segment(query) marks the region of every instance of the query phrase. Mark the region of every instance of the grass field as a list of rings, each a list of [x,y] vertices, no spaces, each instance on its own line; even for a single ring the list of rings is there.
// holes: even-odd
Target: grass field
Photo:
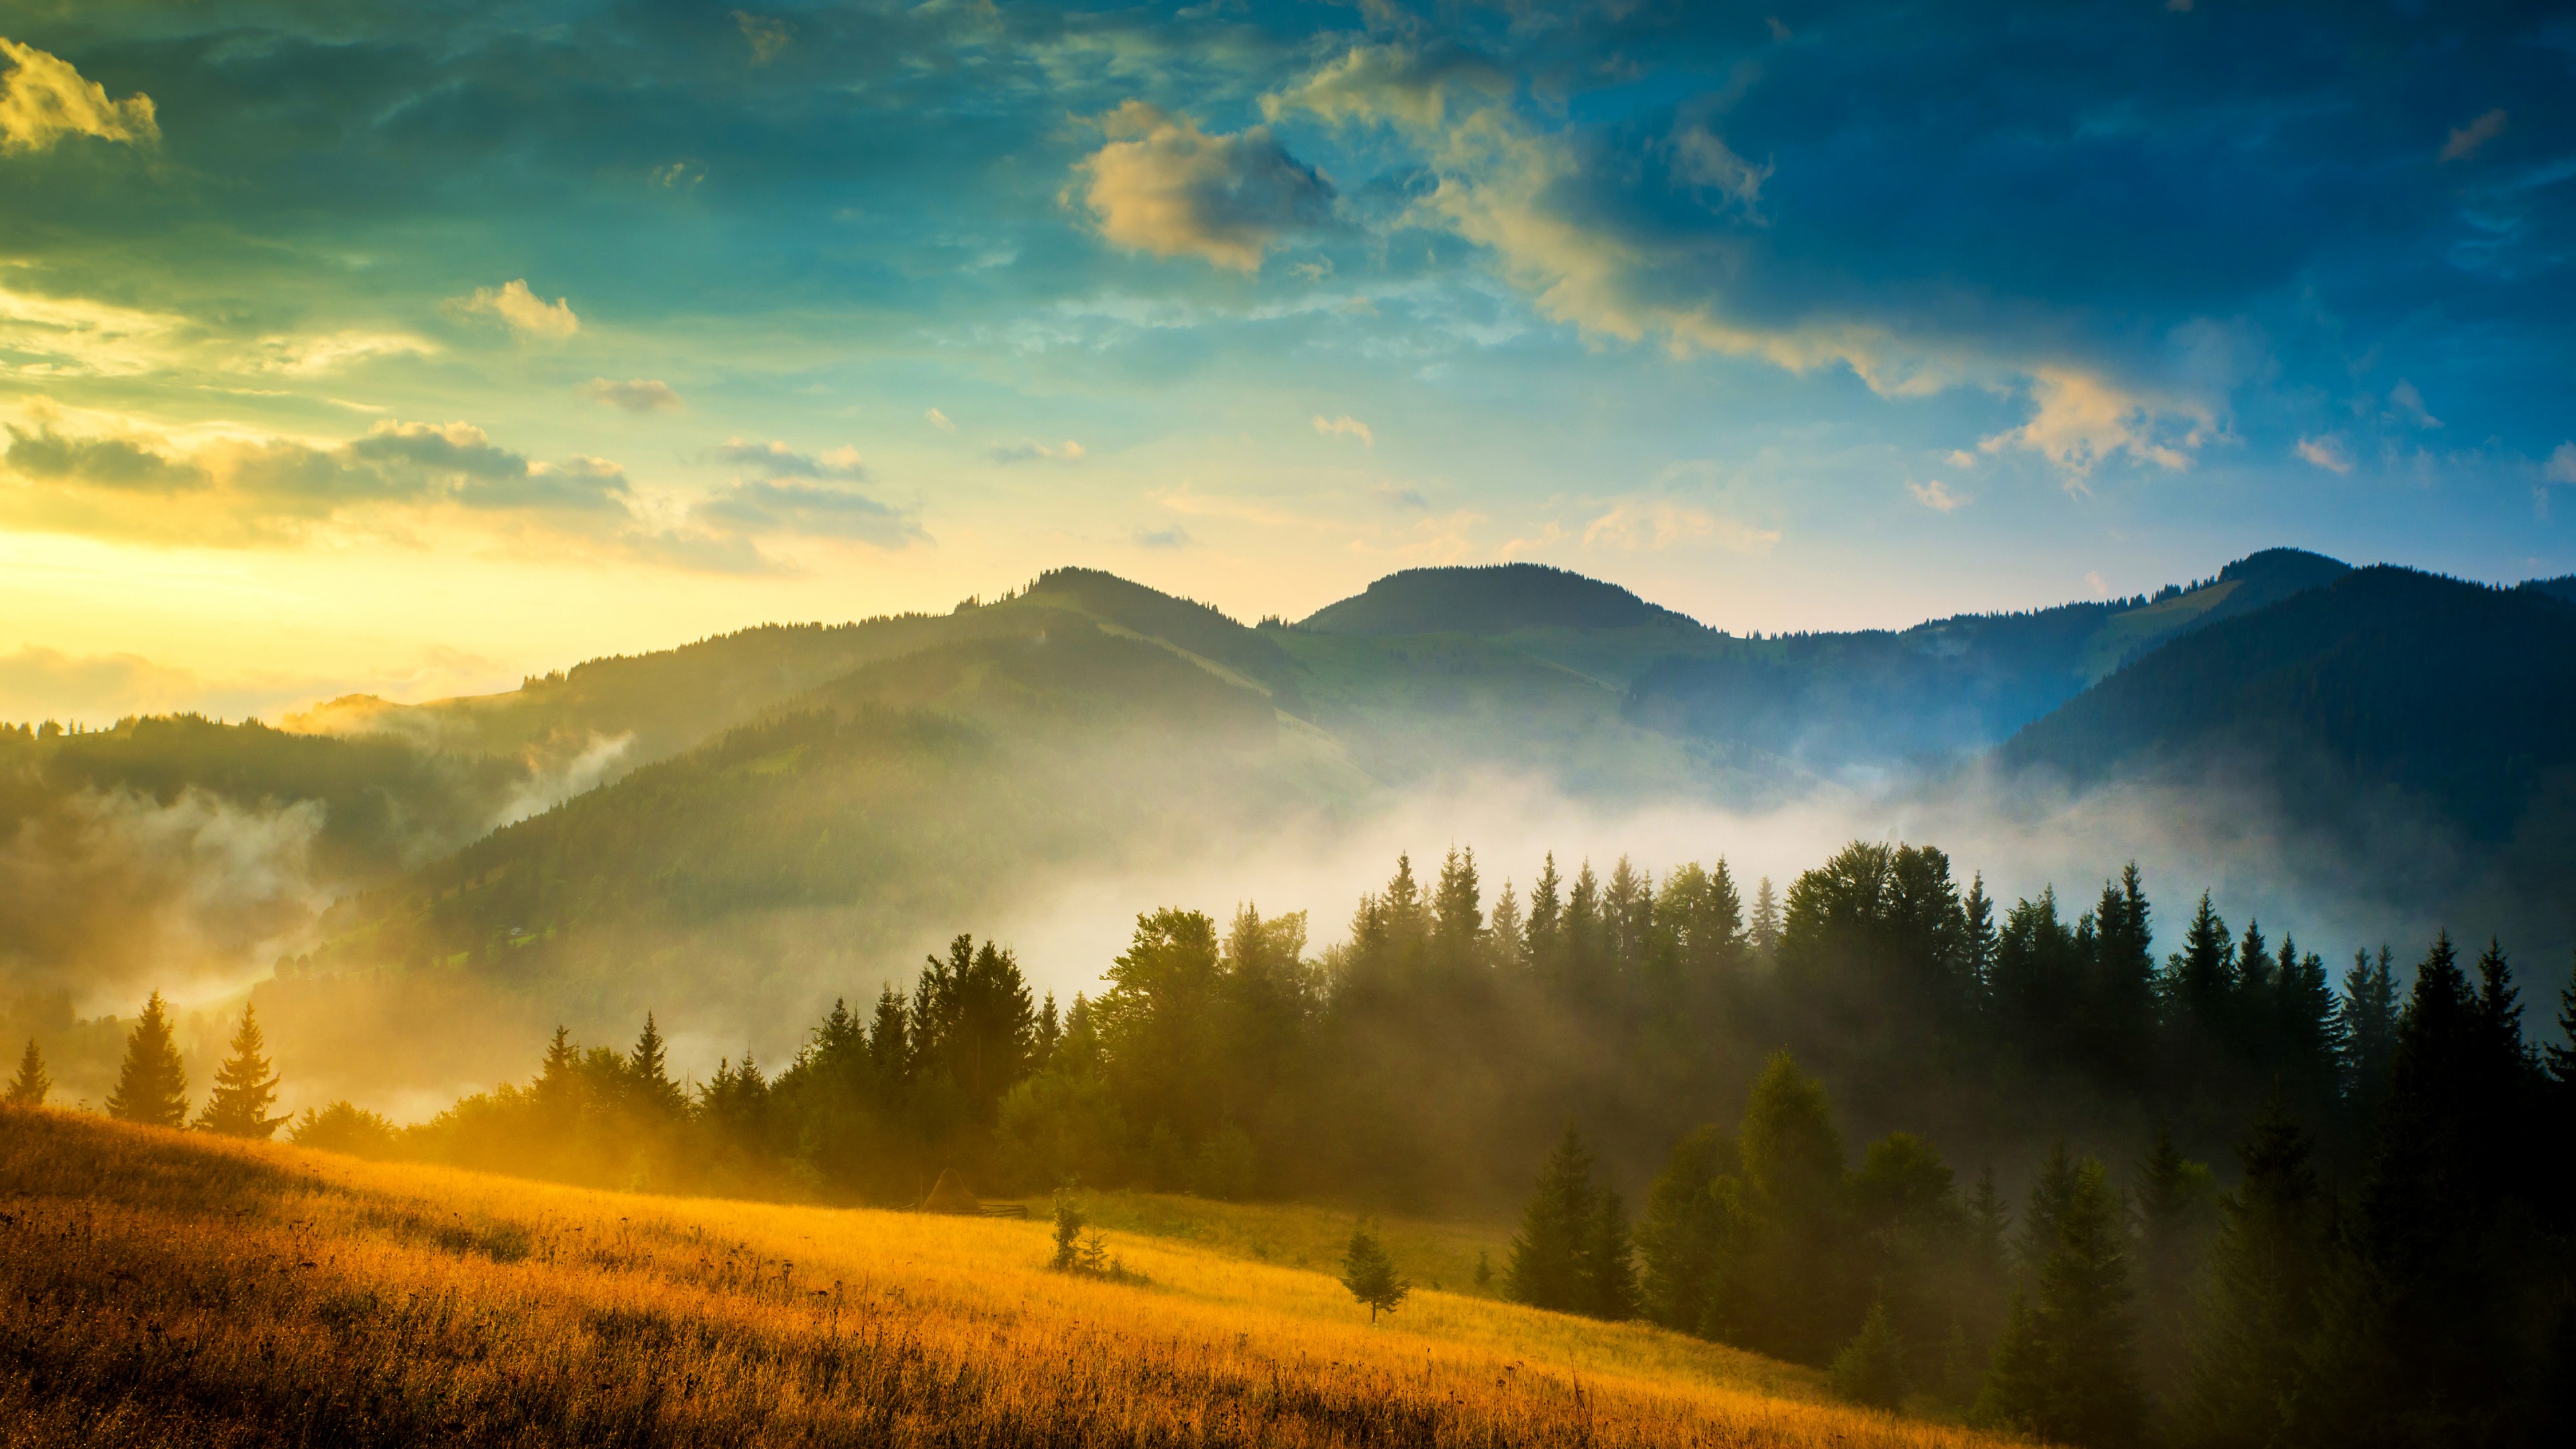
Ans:
[[[131,1127],[66,1112],[0,1112],[0,1442],[15,1445],[837,1444],[1974,1445],[1981,1436],[1830,1403],[1810,1373],[1636,1325],[1604,1325],[1454,1293],[1424,1292],[1376,1328],[1330,1277],[1196,1241],[1111,1231],[1107,1242],[1141,1285],[1049,1272],[1048,1224],[608,1194]]]

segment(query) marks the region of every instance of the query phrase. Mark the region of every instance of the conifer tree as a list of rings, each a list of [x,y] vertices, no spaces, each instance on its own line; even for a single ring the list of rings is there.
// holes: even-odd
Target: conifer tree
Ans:
[[[1591,1177],[1593,1160],[1572,1123],[1542,1169],[1524,1214],[1521,1232],[1511,1241],[1506,1276],[1507,1293],[1513,1300],[1536,1307],[1569,1312],[1588,1312],[1592,1292],[1584,1266],[1598,1226],[1600,1207]]]
[[[1753,953],[1762,964],[1769,965],[1775,960],[1781,931],[1781,911],[1770,877],[1764,876],[1759,879],[1747,933]]]
[[[239,1137],[269,1139],[289,1117],[268,1117],[267,1110],[275,1101],[277,1081],[264,1054],[264,1040],[252,1008],[246,1004],[242,1020],[230,1043],[230,1055],[215,1075],[214,1084],[197,1124],[199,1129]]]
[[[2217,1195],[2214,1178],[2206,1166],[2182,1157],[2167,1126],[2159,1124],[2151,1152],[2139,1166],[2135,1195],[2139,1230],[2140,1364],[2149,1385],[2162,1395],[2179,1389],[2189,1367],[2189,1325],[2194,1280],[2208,1237],[2217,1225]]]
[[[1640,1300],[1646,1317],[1681,1332],[1706,1333],[1713,1330],[1712,1316],[1737,1229],[1729,1195],[1721,1194],[1720,1179],[1736,1176],[1741,1164],[1733,1141],[1714,1125],[1700,1128],[1679,1140],[1651,1187],[1645,1213],[1636,1233],[1641,1269]]]
[[[2398,992],[2393,976],[2393,952],[2384,944],[2374,960],[2367,951],[2356,951],[2352,968],[2347,972],[2337,1008],[2341,1062],[2340,1078],[2347,1114],[2365,1133],[2372,1126],[2386,1092],[2399,1024]]]
[[[1551,852],[1544,857],[1541,871],[1530,894],[1523,961],[1526,969],[1540,980],[1552,980],[1560,968],[1563,945],[1563,914],[1560,877]]]
[[[2329,1204],[2312,1162],[2312,1145],[2276,1096],[2238,1151],[2244,1174],[2238,1188],[2222,1200],[2223,1222],[2212,1248],[2190,1355],[2190,1380],[2176,1420],[2182,1442],[2207,1449],[2257,1449],[2289,1439],[2289,1412],[2300,1397],[2306,1356],[2319,1323],[2319,1298],[2327,1271]]]
[[[1340,1280],[1356,1301],[1369,1307],[1372,1325],[1380,1313],[1393,1313],[1410,1293],[1410,1284],[1398,1274],[1394,1264],[1366,1223],[1356,1225],[1348,1244]]]
[[[1977,1409],[1980,1419],[2060,1442],[2115,1449],[2141,1440],[2146,1408],[2137,1381],[2129,1269],[2118,1201],[2098,1160],[2070,1162],[2061,1146],[2034,1187],[2024,1240],[2024,1278]]]
[[[186,1121],[185,1071],[175,1046],[166,1006],[156,990],[150,997],[129,1036],[128,1046],[116,1086],[107,1103],[109,1115],[117,1120],[176,1128]]]
[[[679,1085],[667,1075],[666,1048],[653,1013],[648,1011],[647,1019],[635,1045],[624,1060],[630,1087],[634,1090],[640,1103],[652,1109],[675,1115],[685,1109],[685,1097]]]
[[[1876,1408],[1895,1409],[1905,1393],[1904,1346],[1883,1302],[1872,1305],[1857,1336],[1834,1358],[1829,1375],[1835,1391],[1846,1399]]]
[[[1844,1151],[1824,1088],[1784,1051],[1773,1054],[1752,1090],[1738,1134],[1746,1185],[1748,1224],[1745,1275],[1734,1327],[1743,1346],[1811,1363],[1824,1362],[1861,1316],[1849,1253]]]
[[[1605,1320],[1622,1321],[1635,1315],[1638,1289],[1632,1254],[1631,1232],[1623,1201],[1617,1191],[1603,1191],[1586,1237],[1581,1267],[1587,1303],[1583,1311]]]
[[[2576,970],[2572,970],[2570,985],[2562,991],[2562,1003],[2557,1022],[2564,1045],[2552,1042],[2544,1048],[2544,1062],[2549,1075],[2561,1087],[2562,1113],[2566,1110],[2563,1099],[2576,1090]]]
[[[4,1099],[6,1106],[28,1108],[42,1106],[52,1084],[46,1072],[36,1041],[31,1037],[28,1041],[16,1074],[9,1084]]]

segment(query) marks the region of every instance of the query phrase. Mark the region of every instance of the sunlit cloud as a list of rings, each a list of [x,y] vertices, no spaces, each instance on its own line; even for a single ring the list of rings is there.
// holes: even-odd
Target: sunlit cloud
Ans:
[[[782,19],[757,15],[736,9],[731,15],[750,48],[753,66],[766,65],[787,48],[795,35],[795,26]]]
[[[2313,437],[2301,437],[2294,446],[2294,455],[2314,466],[2339,475],[2350,474],[2354,464],[2341,439],[2332,435]]]
[[[1704,541],[1732,553],[1759,554],[1775,546],[1783,535],[1777,530],[1758,529],[1732,518],[1669,502],[1619,503],[1586,524],[1580,538],[1586,546],[1633,552],[1663,551],[1682,544]]]
[[[953,434],[957,432],[956,424],[939,408],[933,407],[926,410],[925,419],[934,427],[944,433]]]
[[[724,531],[763,536],[785,535],[858,541],[889,549],[899,549],[928,538],[917,521],[906,512],[850,490],[812,483],[742,480],[726,485],[693,510],[692,519]]]
[[[1942,480],[1936,478],[1919,483],[1909,482],[1906,486],[1912,497],[1925,507],[1946,514],[1963,506],[1970,500],[1953,492]]]
[[[524,279],[515,279],[498,288],[480,287],[467,297],[453,300],[450,305],[463,314],[493,317],[516,335],[557,340],[567,339],[579,332],[579,320],[564,297],[548,303],[534,294]]]
[[[1988,454],[2014,448],[2039,454],[2073,480],[2080,480],[2105,461],[2120,456],[2173,471],[2190,467],[2190,453],[2204,442],[2210,419],[2199,407],[2129,392],[2105,379],[2076,370],[2051,366],[2035,369],[2028,389],[2034,412],[2025,425],[1985,438],[1979,447]]]
[[[440,349],[428,340],[404,333],[344,331],[315,336],[274,336],[261,339],[248,358],[248,369],[292,376],[308,376],[337,371],[385,358],[435,355]]]
[[[0,37],[0,54],[12,62],[12,69],[0,82],[0,151],[19,152],[44,150],[69,137],[90,137],[111,142],[146,145],[157,143],[160,138],[153,100],[139,93],[122,100],[111,100],[103,86],[82,77],[73,66],[42,50]]]
[[[189,326],[187,319],[172,313],[120,306],[76,297],[48,297],[0,286],[0,358],[13,372],[36,377],[131,376],[165,369],[180,357],[180,337]]]
[[[686,408],[683,399],[673,388],[660,380],[638,379],[619,381],[601,377],[581,385],[580,395],[599,404],[633,413],[677,412]]]
[[[1205,133],[1194,119],[1172,116],[1143,101],[1131,100],[1099,120],[1107,144],[1078,163],[1081,197],[1104,238],[1118,245],[1164,257],[1195,256],[1214,265],[1246,272],[1258,271],[1266,251],[1292,233],[1318,224],[1328,215],[1334,188],[1320,173],[1289,155],[1263,126],[1230,135]]]

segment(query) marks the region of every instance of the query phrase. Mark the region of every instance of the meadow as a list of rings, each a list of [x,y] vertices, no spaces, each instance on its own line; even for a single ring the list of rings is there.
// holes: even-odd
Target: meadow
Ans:
[[[623,1195],[110,1123],[80,1114],[38,1110],[0,1113],[0,1431],[10,1445],[827,1444],[1976,1445],[1986,1436],[1832,1403],[1814,1373],[1636,1324],[1608,1324],[1427,1288],[1377,1327],[1329,1275],[1247,1254],[1305,1258],[1323,1216],[1248,1217],[1186,1237],[1104,1232],[1128,1282],[1050,1271],[1049,1223]],[[1095,1199],[1104,1223],[1140,1209]]]

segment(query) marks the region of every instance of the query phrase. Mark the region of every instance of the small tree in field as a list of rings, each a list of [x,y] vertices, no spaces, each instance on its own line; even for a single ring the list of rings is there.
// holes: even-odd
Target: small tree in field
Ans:
[[[1051,1266],[1058,1271],[1074,1271],[1080,1263],[1080,1237],[1087,1223],[1067,1195],[1059,1193],[1055,1199],[1053,1235],[1055,1250]]]
[[[1395,1266],[1367,1225],[1363,1223],[1356,1226],[1347,1248],[1342,1282],[1356,1300],[1370,1307],[1372,1325],[1381,1312],[1393,1313],[1409,1295],[1411,1285],[1397,1273]]]
[[[41,1106],[52,1084],[45,1070],[36,1042],[31,1038],[27,1043],[17,1074],[11,1081],[3,1099],[8,1106],[29,1108]]]
[[[115,1090],[106,1102],[110,1116],[116,1120],[176,1128],[186,1121],[185,1072],[174,1043],[166,1006],[157,992],[152,993],[132,1032]]]
[[[275,1101],[277,1080],[264,1053],[264,1040],[252,1009],[246,1005],[242,1021],[231,1043],[231,1055],[216,1074],[214,1087],[197,1124],[200,1129],[231,1136],[268,1139],[288,1117],[268,1117],[267,1110]]]

